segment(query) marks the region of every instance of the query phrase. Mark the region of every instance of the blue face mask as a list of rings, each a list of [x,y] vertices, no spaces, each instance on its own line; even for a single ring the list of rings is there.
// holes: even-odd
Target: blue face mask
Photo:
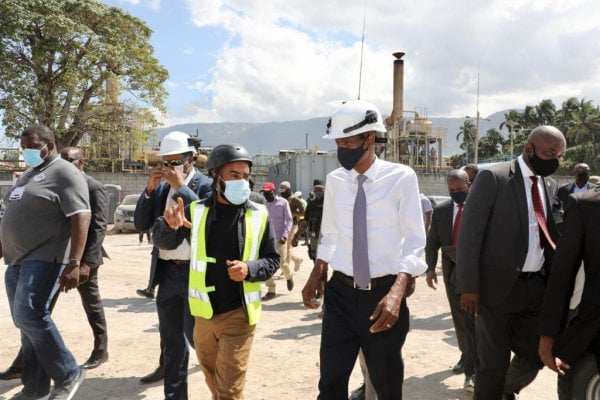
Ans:
[[[243,204],[247,201],[249,197],[251,192],[248,181],[243,179],[238,180],[233,180],[225,181],[225,189],[223,194],[227,200],[231,203],[235,205],[239,205]]]
[[[23,159],[28,166],[34,168],[40,165],[44,162],[44,158],[41,157],[41,151],[45,146],[44,146],[40,149],[31,149],[27,148],[23,150]]]

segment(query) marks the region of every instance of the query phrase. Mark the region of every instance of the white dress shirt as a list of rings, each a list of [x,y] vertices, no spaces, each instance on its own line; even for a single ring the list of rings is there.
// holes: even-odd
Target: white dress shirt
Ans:
[[[416,277],[428,268],[421,256],[426,242],[417,178],[414,171],[406,166],[377,159],[364,174],[368,178],[363,185],[367,204],[367,231],[369,262],[371,279],[404,272]],[[349,276],[353,275],[352,249],[353,235],[353,209],[358,187],[357,179],[358,171],[338,168],[327,175],[321,231],[322,237],[318,250],[318,258],[330,264],[332,268]]]
[[[165,260],[189,260],[191,253],[191,249],[189,241],[185,238],[180,245],[176,249],[172,250],[167,250],[159,249],[159,258]],[[168,195],[166,204],[165,209],[170,207],[177,203],[176,202],[172,198],[175,193],[174,187],[171,187]],[[195,167],[193,168],[186,177],[184,181],[184,185],[188,185],[196,173]]]
[[[583,187],[580,188],[575,182],[574,186],[573,191],[572,193],[576,193],[587,192],[588,190],[587,182]]]
[[[527,256],[524,264],[522,268],[522,272],[536,272],[540,270],[544,263],[544,250],[540,244],[540,230],[533,205],[532,194],[532,190],[533,182],[530,177],[537,176],[537,181],[538,189],[544,208],[544,214],[547,215],[546,192],[544,186],[544,182],[540,176],[535,175],[526,163],[522,155],[518,157],[519,166],[523,177],[527,202],[529,231],[528,240],[529,239]]]

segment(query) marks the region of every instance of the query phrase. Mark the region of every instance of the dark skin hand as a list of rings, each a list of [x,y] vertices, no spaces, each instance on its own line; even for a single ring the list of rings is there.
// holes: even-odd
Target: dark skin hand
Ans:
[[[479,315],[480,297],[479,293],[462,293],[460,297],[460,303],[462,308],[467,312],[473,315],[477,316]]]
[[[378,333],[389,329],[395,324],[399,317],[401,304],[402,300],[405,295],[408,286],[412,278],[409,274],[401,273],[397,276],[396,280],[386,295],[377,305],[374,311],[370,317],[370,321],[375,321],[370,329],[370,333]]]
[[[184,178],[183,174],[179,171],[171,167],[164,167],[162,176],[174,190],[178,190],[180,188],[184,185]]]
[[[435,271],[428,271],[426,275],[426,282],[429,287],[435,290],[437,290],[436,286],[434,286],[438,284],[437,277],[437,275]]]
[[[327,271],[328,263],[322,260],[318,259],[315,263],[315,265],[302,291],[303,302],[305,306],[310,309],[316,309],[319,307],[319,303],[316,301],[316,297],[320,290],[321,280],[323,273]]]
[[[71,225],[71,247],[69,259],[81,260],[85,246],[89,227],[91,219],[91,212],[85,212],[76,214],[70,217]],[[66,292],[79,286],[80,266],[67,266],[60,278],[60,285],[59,290],[62,292]]]
[[[231,261],[227,259],[226,264],[228,267],[228,274],[230,279],[236,282],[242,282],[247,277],[248,273],[248,267],[246,263],[242,261],[238,260]]]
[[[79,268],[79,285],[81,285],[89,280],[89,276],[91,271],[91,267],[87,264],[86,263],[82,263]]]
[[[570,366],[559,358],[553,356],[553,346],[555,341],[554,338],[546,336],[541,336],[539,343],[538,352],[543,363],[547,367],[560,375],[565,375]]]
[[[185,208],[183,200],[180,196],[177,200],[177,204],[174,205],[165,209],[163,216],[166,222],[172,230],[177,230],[182,226],[191,230],[192,224],[186,217],[185,212]]]
[[[301,237],[309,226],[309,222],[305,220],[303,220],[299,225],[299,226],[296,233],[292,239],[292,243],[291,243],[293,247],[297,247],[298,243],[299,237]]]
[[[150,196],[154,190],[160,183],[162,176],[163,171],[163,167],[161,165],[157,166],[156,166],[150,170],[150,174],[148,182],[146,188],[145,193],[146,191],[146,195]]]

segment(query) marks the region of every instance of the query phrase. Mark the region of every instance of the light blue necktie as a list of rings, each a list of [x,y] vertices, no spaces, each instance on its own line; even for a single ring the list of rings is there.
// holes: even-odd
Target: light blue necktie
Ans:
[[[353,210],[353,245],[352,249],[353,271],[353,277],[356,285],[360,288],[365,289],[369,287],[371,280],[369,266],[366,209],[366,197],[363,185],[368,176],[362,175],[358,175],[357,179],[358,183],[358,187]]]

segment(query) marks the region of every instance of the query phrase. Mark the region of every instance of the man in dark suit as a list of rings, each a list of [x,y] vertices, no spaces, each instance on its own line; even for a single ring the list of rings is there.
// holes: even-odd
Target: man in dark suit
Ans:
[[[439,249],[442,248],[442,269],[443,279],[454,325],[459,348],[461,352],[461,358],[455,369],[462,369],[465,375],[464,390],[473,391],[476,360],[477,356],[475,342],[475,324],[474,317],[462,309],[460,305],[460,296],[455,290],[455,275],[456,245],[458,237],[458,231],[462,217],[462,212],[465,205],[470,186],[468,173],[463,170],[451,170],[447,177],[447,184],[451,200],[438,205],[434,208],[431,227],[427,235],[425,251],[428,268],[426,280],[429,287],[436,289],[437,280],[436,269]]]
[[[556,194],[557,184],[547,177],[557,169],[566,149],[566,140],[559,130],[550,126],[540,126],[532,131],[522,154],[515,160],[495,165],[479,173],[472,187],[463,213],[457,246],[457,292],[461,294],[461,307],[476,316],[476,329],[478,364],[475,386],[475,398],[479,400],[494,400],[515,398],[515,394],[530,383],[543,365],[537,353],[539,316],[545,288],[545,277],[548,273],[559,233],[552,215],[552,200]],[[516,354],[509,372],[511,350]],[[505,380],[512,386],[505,388]]]
[[[84,175],[88,185],[91,214],[91,219],[84,251],[79,270],[80,276],[78,289],[86,315],[94,336],[94,346],[91,354],[87,361],[80,367],[84,369],[93,369],[108,360],[107,341],[107,331],[106,320],[98,285],[98,267],[103,264],[103,257],[105,253],[102,244],[105,236],[108,217],[108,197],[103,184],[88,175]],[[65,159],[82,171],[84,170],[84,160],[82,150],[77,147],[69,147],[61,149],[61,158]],[[23,366],[22,352],[19,351],[18,355],[7,370],[0,374],[0,379],[4,380],[21,378]],[[56,292],[50,303],[49,311],[52,312],[59,296],[60,291]]]
[[[587,192],[587,191],[596,187],[597,186],[589,181],[590,177],[590,168],[588,164],[584,163],[575,164],[571,174],[575,177],[575,182],[564,184],[558,189],[557,198],[560,200],[563,210],[567,210],[569,195],[575,193]]]
[[[584,193],[571,195],[568,202],[569,206],[557,246],[543,304],[541,318],[541,336],[539,344],[540,357],[546,366],[559,374],[558,385],[558,392],[560,400],[573,398],[572,380],[578,369],[578,363],[584,351],[591,351],[596,354],[600,354],[600,338],[598,334],[600,326],[600,250],[598,246],[598,237],[600,237],[600,188],[595,188]],[[570,314],[569,305],[577,274],[583,261],[585,272],[585,282],[580,302],[574,317]]]
[[[161,354],[159,367],[149,375],[141,379],[145,383],[160,380],[164,375],[164,390],[166,399],[187,400],[187,372],[189,356],[188,343],[193,344],[193,329],[194,321],[190,313],[188,302],[188,285],[190,250],[190,243],[186,240],[174,250],[160,250],[154,246],[152,253],[152,267],[151,278],[152,286],[159,285],[156,301],[161,342]],[[163,159],[163,164],[152,169],[147,186],[137,203],[134,215],[134,225],[137,230],[147,230],[152,228],[157,218],[161,217],[166,207],[176,203],[178,198],[182,198],[185,206],[198,199],[207,198],[211,191],[212,180],[196,170],[194,164],[196,159],[195,148],[191,145],[190,138],[186,133],[174,131],[165,136],[161,142],[158,155]]]

